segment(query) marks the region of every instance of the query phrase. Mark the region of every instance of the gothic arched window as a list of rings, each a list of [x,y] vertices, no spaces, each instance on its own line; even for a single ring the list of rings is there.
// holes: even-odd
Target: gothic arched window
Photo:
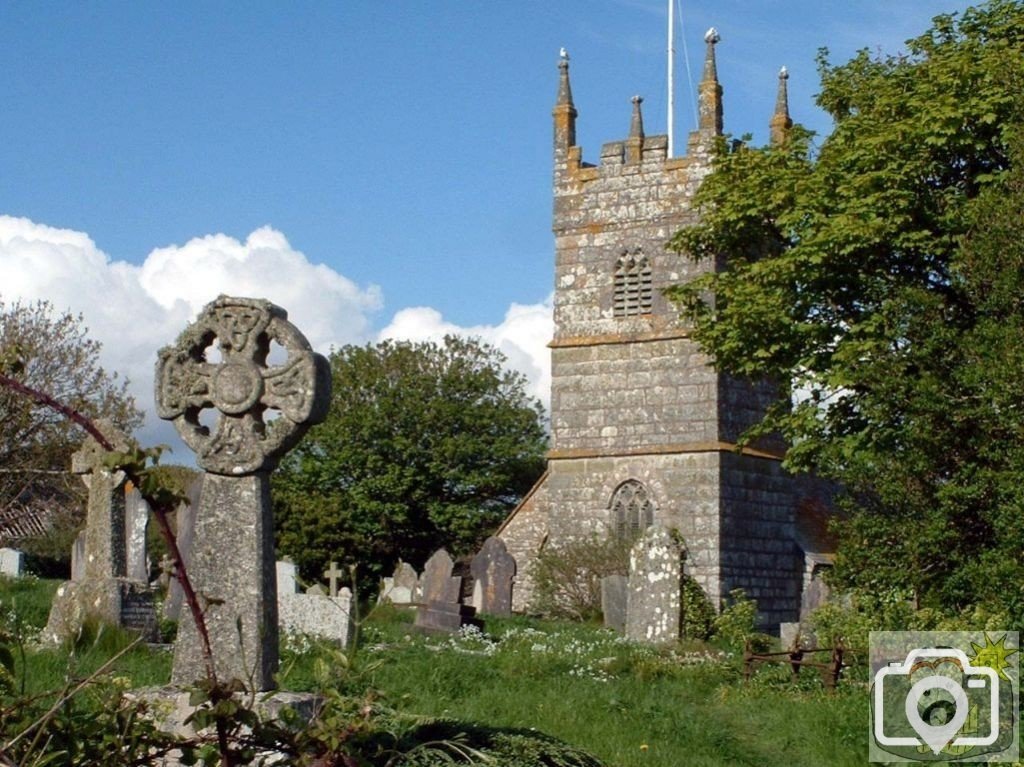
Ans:
[[[652,273],[648,260],[639,247],[630,251],[624,251],[617,261],[614,276],[613,307],[613,316],[620,317],[649,314],[652,310]]]
[[[611,521],[616,536],[621,539],[635,539],[645,530],[654,523],[654,506],[644,485],[636,480],[630,479],[622,483],[614,492],[610,503]]]

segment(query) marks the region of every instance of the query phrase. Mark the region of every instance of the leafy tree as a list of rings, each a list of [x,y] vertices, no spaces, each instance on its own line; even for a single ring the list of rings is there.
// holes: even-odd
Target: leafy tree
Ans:
[[[81,316],[56,311],[48,302],[6,304],[0,299],[0,351],[13,362],[18,380],[38,390],[49,392],[90,419],[108,418],[128,433],[141,424],[142,416],[127,388],[128,383],[99,365],[100,343],[90,338]],[[79,523],[85,490],[80,480],[69,473],[70,457],[82,441],[81,431],[60,414],[8,389],[0,387],[0,422],[3,426],[0,442],[0,514],[9,519],[40,506],[63,508],[56,527],[67,535],[77,527],[76,521],[64,519],[72,509]],[[48,553],[53,541],[38,541],[42,555]],[[63,541],[62,556],[67,558],[69,541]]]
[[[961,609],[985,600],[1005,606],[1018,622],[1024,618],[1019,555],[1024,410],[1019,382],[1024,372],[1021,251],[1021,91],[1024,84],[1024,4],[993,0],[961,14],[938,16],[925,34],[907,43],[908,55],[874,57],[864,50],[840,67],[828,63],[826,50],[818,57],[822,86],[817,102],[834,117],[834,129],[815,153],[811,134],[797,127],[781,147],[722,146],[715,171],[701,188],[702,224],[676,234],[672,246],[698,259],[720,258],[726,269],[670,291],[692,315],[695,336],[723,371],[781,382],[779,399],[757,432],[780,430],[792,444],[786,463],[793,469],[814,470],[844,483],[851,516],[844,528],[837,576],[840,584],[868,591],[897,590],[931,605]]]
[[[539,403],[526,396],[522,375],[504,370],[502,353],[480,342],[448,336],[442,344],[384,342],[363,347],[347,346],[331,354],[334,389],[330,412],[325,422],[312,428],[302,442],[287,456],[274,479],[275,516],[280,551],[293,557],[303,572],[317,577],[328,559],[357,563],[373,577],[389,571],[400,557],[420,567],[433,550],[445,545],[456,555],[472,550],[491,532],[543,471],[546,442]]]

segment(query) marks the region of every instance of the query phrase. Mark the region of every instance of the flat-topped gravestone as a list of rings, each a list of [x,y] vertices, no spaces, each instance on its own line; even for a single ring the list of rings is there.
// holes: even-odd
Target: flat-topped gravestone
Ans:
[[[455,632],[476,613],[471,606],[460,604],[461,578],[452,575],[454,563],[445,549],[440,549],[432,555],[426,564],[420,582],[422,593],[421,600],[418,604],[414,625],[423,631]]]
[[[650,526],[631,551],[626,620],[626,636],[631,640],[656,644],[674,642],[680,637],[681,597],[681,573],[682,551],[667,530],[659,526]]]
[[[478,611],[492,615],[503,616],[512,615],[512,585],[516,570],[516,561],[508,552],[504,542],[497,537],[490,537],[485,542],[480,551],[472,560],[470,570],[474,580],[474,605]]]
[[[149,565],[146,539],[150,513],[150,506],[135,487],[130,487],[126,492],[125,507],[126,574],[128,579],[140,583],[148,583],[149,577]]]
[[[275,563],[275,569],[277,589],[278,595],[290,595],[298,593],[299,589],[296,566],[293,562],[286,560],[280,560]]]
[[[603,625],[621,634],[625,633],[628,595],[628,577],[623,575],[610,575],[601,578],[601,605],[603,617]]]
[[[207,305],[174,345],[160,350],[155,382],[158,416],[173,422],[186,444],[196,453],[196,463],[205,473],[195,518],[194,538],[188,570],[196,591],[213,601],[205,616],[216,673],[220,679],[238,679],[258,690],[273,689],[278,662],[278,618],[269,476],[282,456],[295,445],[311,425],[324,419],[329,404],[331,379],[328,361],[313,351],[304,336],[287,319],[287,312],[266,300],[222,296]],[[207,675],[199,635],[190,611],[183,609],[172,670],[173,684],[188,684]],[[287,358],[281,365],[267,364],[272,345],[282,348]],[[216,345],[220,361],[208,359],[206,350]]]
[[[5,547],[0,549],[0,575],[16,578],[23,574],[24,566],[24,554],[19,550]]]

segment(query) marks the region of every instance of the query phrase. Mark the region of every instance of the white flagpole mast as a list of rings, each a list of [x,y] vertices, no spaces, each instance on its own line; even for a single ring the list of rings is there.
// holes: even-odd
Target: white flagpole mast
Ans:
[[[674,157],[674,33],[674,0],[668,0],[668,17],[667,72],[667,115],[668,157]]]

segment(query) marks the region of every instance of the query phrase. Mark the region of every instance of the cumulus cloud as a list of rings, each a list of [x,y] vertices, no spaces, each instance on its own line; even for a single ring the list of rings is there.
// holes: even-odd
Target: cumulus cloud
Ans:
[[[105,367],[128,377],[139,405],[148,410],[147,423],[140,437],[145,443],[164,442],[179,444],[170,428],[152,415],[154,366],[158,349],[172,342],[204,305],[221,294],[264,297],[288,309],[290,318],[318,350],[326,353],[332,345],[364,342],[372,337],[371,316],[382,304],[377,286],[361,287],[329,267],[310,262],[304,254],[292,248],[283,234],[267,226],[253,231],[243,242],[221,233],[193,239],[182,245],[156,249],[139,265],[111,260],[85,233],[43,225],[27,219],[0,215],[0,298],[8,302],[47,299],[58,309],[81,313],[92,337],[103,344],[102,361]],[[184,459],[176,448],[174,459]]]
[[[377,335],[381,339],[389,338],[414,341],[439,340],[448,334],[477,337],[497,348],[507,357],[509,366],[523,374],[528,382],[527,393],[541,400],[547,410],[549,406],[551,377],[550,354],[547,345],[553,333],[552,295],[542,303],[526,305],[513,303],[500,324],[462,327],[445,320],[440,312],[430,307],[415,307],[403,309],[396,313],[390,323]]]
[[[284,234],[268,226],[257,229],[242,241],[224,234],[212,234],[151,251],[140,265],[111,260],[86,233],[44,225],[24,218],[0,215],[0,297],[4,302],[49,300],[57,310],[81,314],[92,338],[102,343],[102,365],[130,379],[132,392],[148,416],[138,437],[143,444],[172,444],[171,461],[190,462],[190,454],[171,427],[153,414],[153,377],[157,350],[173,341],[207,303],[221,294],[264,297],[289,310],[289,317],[319,352],[327,353],[331,347],[386,338],[414,340],[439,339],[450,333],[478,337],[502,350],[513,368],[527,376],[529,393],[548,405],[550,389],[550,359],[546,345],[552,334],[552,299],[533,305],[512,304],[500,324],[462,327],[446,321],[435,308],[417,307],[399,310],[384,329],[375,333],[372,320],[383,304],[378,286],[360,286],[328,266],[311,262],[303,253],[292,248]]]

